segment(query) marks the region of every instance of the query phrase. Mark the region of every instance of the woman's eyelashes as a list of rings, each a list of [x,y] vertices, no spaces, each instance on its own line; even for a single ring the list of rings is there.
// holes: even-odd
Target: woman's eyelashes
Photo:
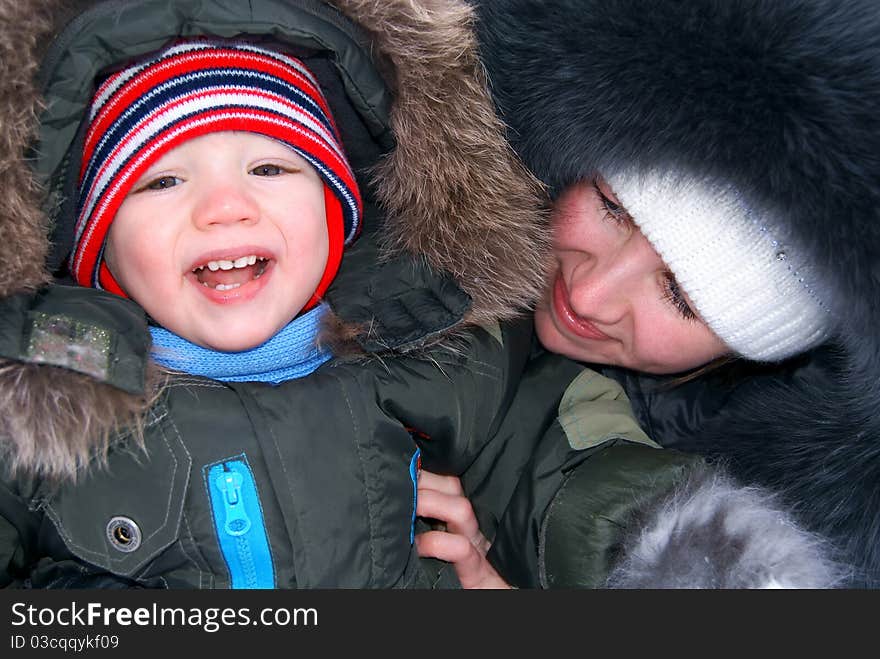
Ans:
[[[672,273],[667,271],[663,277],[663,287],[664,291],[663,296],[664,301],[672,305],[683,318],[687,320],[696,320],[697,316],[688,303],[675,277]]]
[[[680,316],[687,320],[696,320],[697,316],[688,303],[677,281],[671,272],[667,271],[663,273],[663,292],[662,299],[673,307]],[[598,182],[594,179],[593,186],[600,202],[600,211],[603,215],[603,219],[612,221],[617,225],[628,230],[635,226],[634,221],[626,209],[603,192]]]
[[[602,212],[604,219],[612,221],[619,225],[626,227],[632,226],[633,221],[631,217],[624,207],[609,198],[601,189],[597,182],[593,181],[593,186],[600,201],[600,212]]]

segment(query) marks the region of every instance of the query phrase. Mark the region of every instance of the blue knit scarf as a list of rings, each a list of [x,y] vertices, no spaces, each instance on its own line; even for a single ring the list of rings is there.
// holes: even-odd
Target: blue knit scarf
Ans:
[[[276,384],[283,381],[302,377],[311,373],[333,356],[329,351],[318,347],[316,340],[321,318],[326,310],[326,305],[321,305],[292,321],[265,343],[247,351],[233,353],[210,350],[194,344],[163,328],[150,326],[153,343],[152,356],[156,362],[167,368],[222,381],[258,381]]]

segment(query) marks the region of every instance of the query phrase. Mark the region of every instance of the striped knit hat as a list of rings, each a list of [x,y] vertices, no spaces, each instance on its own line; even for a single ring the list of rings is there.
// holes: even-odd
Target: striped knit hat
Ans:
[[[179,43],[110,76],[98,89],[92,102],[79,180],[80,195],[70,269],[78,285],[100,288],[125,296],[102,259],[108,229],[126,195],[137,180],[159,157],[188,140],[209,133],[232,130],[259,133],[287,144],[314,167],[323,180],[330,250],[325,271],[308,308],[317,302],[337,272],[344,246],[350,244],[360,232],[362,204],[354,175],[346,159],[330,109],[313,74],[296,58],[246,43],[198,40]]]

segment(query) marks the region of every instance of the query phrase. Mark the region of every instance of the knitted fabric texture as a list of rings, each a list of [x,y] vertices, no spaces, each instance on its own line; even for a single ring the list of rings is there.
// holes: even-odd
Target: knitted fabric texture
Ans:
[[[155,361],[166,368],[223,381],[243,382],[248,381],[260,381],[274,384],[308,375],[332,357],[331,353],[318,345],[316,340],[321,318],[328,307],[322,304],[293,320],[264,344],[243,352],[232,353],[215,351],[194,344],[160,327],[150,327],[153,342],[152,356]]]
[[[323,179],[330,251],[326,268],[308,308],[317,302],[337,272],[344,245],[350,244],[359,233],[362,204],[356,181],[343,149],[330,109],[312,73],[298,59],[245,43],[209,41],[188,41],[171,46],[147,59],[111,75],[99,87],[92,102],[80,174],[80,193],[70,270],[79,285],[101,288],[125,296],[102,259],[108,231],[115,215],[130,189],[144,172],[163,155],[189,139],[219,131],[248,131],[282,141],[311,164]]]
[[[816,276],[795,245],[786,244],[761,212],[748,207],[734,190],[676,174],[641,174],[623,173],[605,177],[616,196],[673,274],[705,322],[729,348],[745,358],[758,361],[778,361],[820,344],[829,336],[831,316],[819,290]]]

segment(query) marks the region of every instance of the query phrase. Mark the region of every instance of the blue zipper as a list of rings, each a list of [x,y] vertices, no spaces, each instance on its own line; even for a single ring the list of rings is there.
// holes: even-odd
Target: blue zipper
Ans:
[[[409,473],[413,486],[413,504],[410,534],[410,545],[414,543],[417,501],[418,495],[418,475],[420,468],[420,449],[417,448],[411,459],[409,467]]]
[[[256,484],[245,456],[241,455],[203,468],[206,486],[209,494],[215,527],[221,551],[230,575],[231,589],[270,589],[275,587],[274,567]]]

